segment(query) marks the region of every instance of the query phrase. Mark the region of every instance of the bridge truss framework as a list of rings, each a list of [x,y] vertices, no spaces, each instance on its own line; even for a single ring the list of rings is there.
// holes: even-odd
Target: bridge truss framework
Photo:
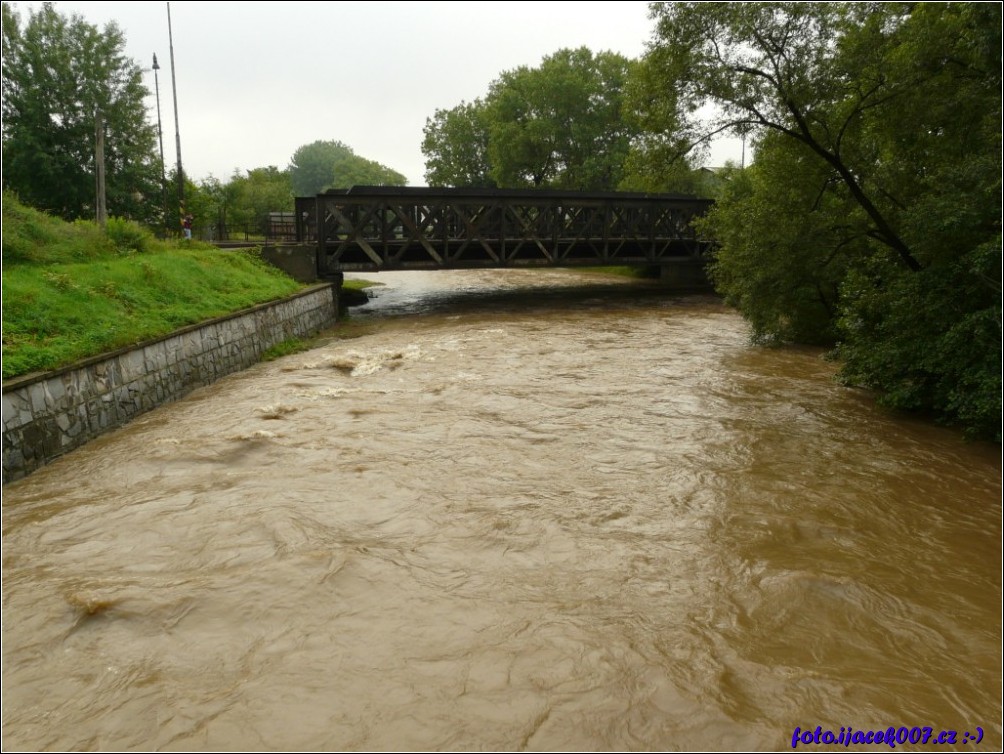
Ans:
[[[356,187],[296,200],[297,238],[302,243],[317,242],[318,273],[324,277],[347,271],[503,267],[702,264],[710,244],[699,237],[691,223],[711,206],[711,200],[669,195],[510,190]]]

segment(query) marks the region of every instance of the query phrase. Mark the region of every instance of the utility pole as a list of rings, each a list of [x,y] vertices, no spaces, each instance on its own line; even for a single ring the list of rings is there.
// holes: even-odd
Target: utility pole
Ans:
[[[152,69],[155,75],[155,83],[157,107],[157,113],[158,135],[160,155],[163,220],[166,230],[170,231],[170,227],[167,225],[169,217],[166,188],[166,179],[162,130],[161,110],[159,92],[159,79],[158,72],[160,69],[156,54],[154,52]]]
[[[179,212],[183,218],[185,211],[185,195],[184,174],[182,164],[182,159],[178,107],[173,40],[170,10],[170,3],[166,2],[169,32],[169,38],[172,84],[175,120],[176,124],[177,170],[178,193],[179,203]]]
[[[95,114],[95,167],[96,189],[96,221],[101,229],[105,229],[107,221],[105,174],[104,139],[104,129],[103,118],[100,111],[96,109]]]

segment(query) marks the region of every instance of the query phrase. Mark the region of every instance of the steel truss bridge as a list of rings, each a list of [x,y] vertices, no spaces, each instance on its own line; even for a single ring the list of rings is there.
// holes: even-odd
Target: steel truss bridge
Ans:
[[[316,243],[318,274],[327,278],[346,271],[515,267],[703,264],[709,244],[700,238],[690,223],[710,208],[712,200],[673,195],[522,190],[357,187],[296,199],[296,236],[299,243]]]

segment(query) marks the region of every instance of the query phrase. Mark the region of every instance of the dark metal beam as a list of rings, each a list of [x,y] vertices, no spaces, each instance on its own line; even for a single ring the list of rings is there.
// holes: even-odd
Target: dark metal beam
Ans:
[[[323,276],[348,271],[457,268],[640,264],[654,265],[703,259],[710,244],[699,238],[691,223],[712,205],[711,200],[672,195],[514,190],[357,187],[296,200],[298,241],[318,244],[318,270]]]

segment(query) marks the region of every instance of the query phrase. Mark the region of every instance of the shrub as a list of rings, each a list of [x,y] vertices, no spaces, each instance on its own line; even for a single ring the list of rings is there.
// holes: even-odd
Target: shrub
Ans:
[[[148,251],[151,247],[153,236],[149,231],[136,223],[122,218],[113,217],[108,219],[106,226],[106,232],[109,239],[121,253],[137,252],[142,253]]]

